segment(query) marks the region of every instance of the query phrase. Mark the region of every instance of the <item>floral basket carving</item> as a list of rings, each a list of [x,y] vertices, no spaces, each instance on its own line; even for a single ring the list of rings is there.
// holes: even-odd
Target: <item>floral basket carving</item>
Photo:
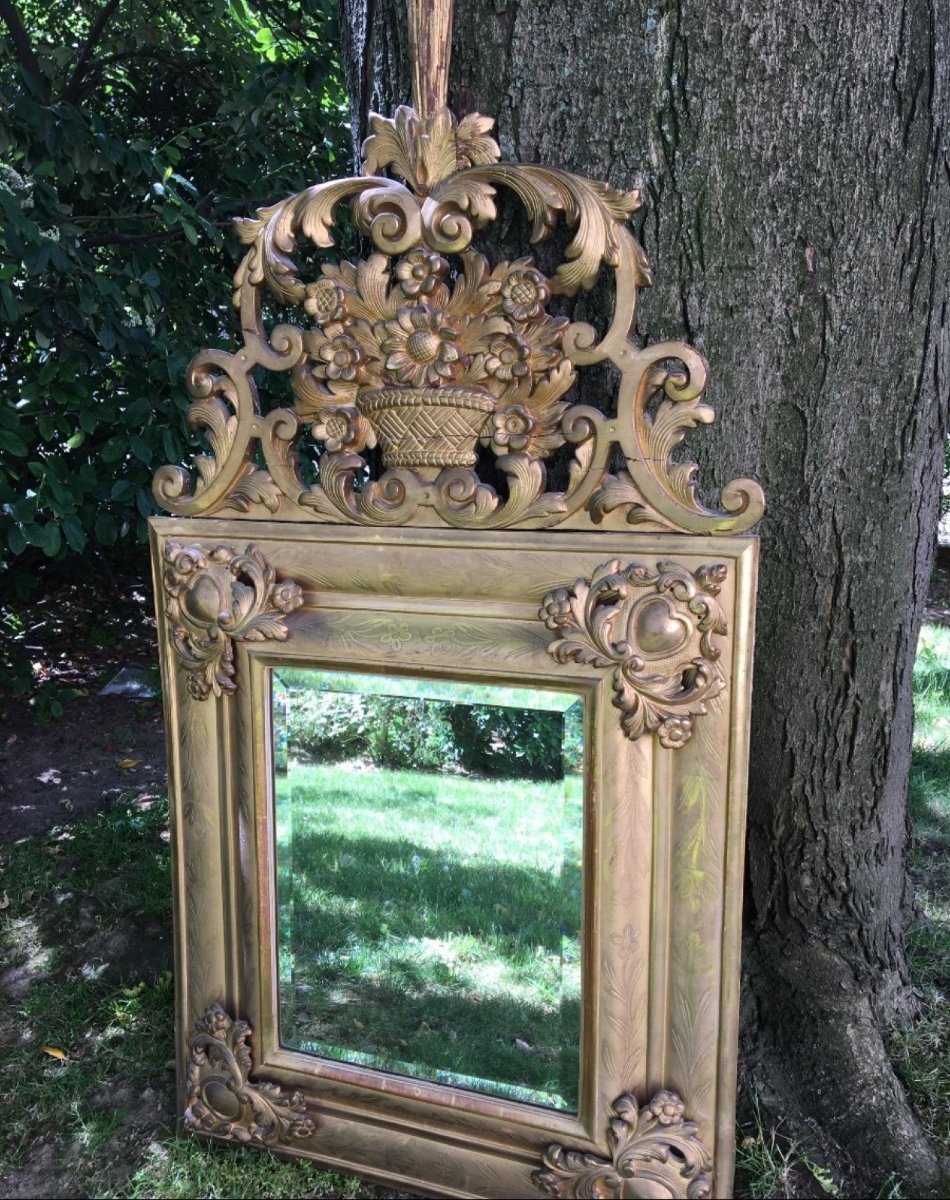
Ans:
[[[356,400],[357,408],[373,427],[386,467],[409,466],[472,466],[477,461],[476,443],[495,408],[495,397],[472,390],[452,387],[415,389],[404,387],[392,387],[362,393]]]
[[[651,283],[650,265],[627,224],[641,197],[554,168],[501,162],[490,119],[474,113],[458,119],[441,103],[422,109],[399,108],[391,120],[373,114],[362,176],[317,184],[239,223],[238,233],[249,249],[234,278],[245,344],[236,355],[206,350],[189,366],[190,426],[205,431],[212,454],[198,456],[195,476],[171,464],[157,472],[153,489],[161,508],[181,516],[233,511],[252,518],[468,528],[641,525],[695,533],[741,532],[760,520],[765,502],[757,482],[740,478],[725,485],[720,509],[704,507],[698,495],[695,465],[672,457],[688,429],[714,419],[702,398],[707,367],[698,352],[678,341],[640,347],[631,337],[639,289]],[[515,194],[532,222],[531,241],[543,241],[561,225],[572,234],[560,262],[550,276],[529,256],[491,263],[472,246],[475,234],[495,221],[499,188]],[[325,262],[310,278],[293,256],[300,238],[324,250],[333,246],[338,207],[344,205],[375,251],[356,261]],[[606,331],[550,312],[550,303],[591,290],[605,269],[614,273],[616,303]],[[619,382],[614,412],[571,402],[569,394],[580,369],[612,362]],[[253,376],[258,369],[289,373],[294,407],[263,412]],[[564,490],[548,490],[545,461],[561,449],[568,458]],[[264,328],[263,297],[296,311],[299,321]],[[320,446],[317,482],[300,469],[305,430]],[[492,485],[478,477],[478,442],[498,458]],[[362,452],[379,444],[383,471]]]

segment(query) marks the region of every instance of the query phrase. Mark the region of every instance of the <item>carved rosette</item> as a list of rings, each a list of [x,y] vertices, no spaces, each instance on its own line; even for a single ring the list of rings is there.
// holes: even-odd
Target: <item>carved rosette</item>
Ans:
[[[712,1195],[711,1154],[700,1138],[696,1124],[684,1118],[684,1103],[676,1093],[663,1089],[641,1108],[632,1094],[624,1094],[612,1105],[617,1117],[610,1122],[608,1134],[611,1158],[568,1149],[558,1144],[550,1145],[543,1157],[544,1169],[534,1172],[533,1178],[540,1191],[555,1197],[628,1200],[705,1200]]]
[[[233,1020],[219,1004],[212,1004],[197,1024],[190,1045],[191,1050],[187,1073],[187,1098],[184,1123],[187,1128],[235,1142],[274,1146],[292,1139],[309,1137],[315,1130],[315,1122],[307,1115],[305,1101],[299,1092],[288,1093],[274,1084],[249,1082],[253,1062],[246,1042],[252,1030],[246,1022]]]
[[[717,598],[726,574],[725,564],[703,565],[692,572],[675,562],[660,562],[656,571],[635,562],[624,567],[615,559],[596,568],[590,580],[578,579],[572,587],[552,590],[544,598],[538,615],[557,636],[547,650],[560,663],[571,661],[613,670],[614,705],[621,710],[624,734],[633,741],[646,733],[656,733],[662,746],[673,749],[682,745],[692,736],[694,717],[706,713],[706,701],[721,693],[726,683],[716,664],[721,652],[713,637],[728,632]]]
[[[287,632],[284,617],[303,603],[302,588],[291,579],[277,580],[276,573],[256,546],[248,545],[243,553],[221,544],[206,552],[199,544],[186,546],[174,541],[165,544],[163,582],[168,598],[166,609],[172,642],[181,664],[188,674],[188,691],[197,700],[235,690],[233,642],[237,641],[286,640]]]

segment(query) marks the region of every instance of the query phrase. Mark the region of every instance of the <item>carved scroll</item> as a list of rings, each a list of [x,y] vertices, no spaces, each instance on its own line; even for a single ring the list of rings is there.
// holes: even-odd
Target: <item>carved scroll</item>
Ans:
[[[543,1157],[544,1169],[535,1172],[533,1178],[539,1189],[548,1195],[566,1198],[612,1198],[618,1200],[705,1200],[712,1195],[711,1154],[699,1137],[696,1124],[684,1118],[684,1103],[675,1092],[659,1091],[642,1109],[632,1094],[624,1094],[612,1105],[617,1115],[610,1123],[608,1134],[611,1158],[567,1149],[557,1144],[549,1146]]]
[[[250,1051],[246,1043],[252,1029],[246,1022],[233,1020],[219,1004],[213,1004],[196,1024],[187,1071],[187,1098],[184,1123],[187,1128],[231,1141],[271,1146],[312,1135],[317,1127],[307,1114],[305,1101],[299,1092],[287,1093],[275,1084],[250,1082],[252,1064]]]
[[[614,705],[621,710],[624,733],[633,741],[646,733],[656,733],[662,746],[675,749],[692,736],[694,718],[706,712],[705,702],[721,692],[726,682],[716,665],[721,652],[713,637],[728,633],[717,598],[727,570],[723,564],[704,565],[693,572],[673,562],[660,562],[656,571],[635,562],[624,567],[615,559],[596,568],[590,580],[578,579],[572,587],[555,589],[545,595],[538,615],[557,636],[547,650],[560,663],[571,661],[613,670]]]
[[[170,542],[165,545],[163,583],[169,598],[166,609],[173,647],[188,676],[188,690],[197,701],[235,689],[233,641],[286,640],[287,632],[283,617],[303,604],[302,590],[292,579],[277,581],[276,573],[256,546],[248,545],[242,554],[223,544],[207,552],[200,546]]]

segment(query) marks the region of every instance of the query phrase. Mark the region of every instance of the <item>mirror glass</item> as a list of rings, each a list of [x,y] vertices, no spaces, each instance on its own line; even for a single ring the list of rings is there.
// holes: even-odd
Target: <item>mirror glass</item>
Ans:
[[[585,763],[583,701],[577,694],[545,690],[282,667],[272,672],[281,1043],[291,1049],[561,1110],[577,1111],[581,982],[581,865]]]

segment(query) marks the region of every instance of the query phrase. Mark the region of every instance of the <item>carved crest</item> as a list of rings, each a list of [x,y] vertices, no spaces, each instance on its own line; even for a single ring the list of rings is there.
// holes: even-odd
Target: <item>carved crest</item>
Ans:
[[[173,646],[188,675],[188,691],[197,700],[235,690],[233,642],[237,640],[286,640],[287,632],[284,617],[303,603],[302,589],[292,580],[277,581],[276,573],[256,546],[248,545],[242,554],[223,544],[207,552],[200,546],[170,542],[165,545],[163,583],[169,598],[166,609]]]
[[[552,590],[543,599],[539,616],[557,636],[547,649],[558,662],[572,661],[613,670],[614,705],[621,710],[624,733],[632,740],[655,731],[662,746],[675,749],[692,736],[694,717],[706,713],[705,702],[723,691],[725,680],[715,665],[721,654],[713,635],[726,635],[727,627],[717,598],[727,570],[723,564],[704,565],[693,572],[674,562],[659,562],[656,571],[635,562],[624,567],[617,559],[597,567],[590,580],[578,579],[572,587]]]
[[[692,532],[737,532],[750,528],[764,512],[761,489],[753,480],[735,480],[722,491],[722,512],[705,508],[698,499],[694,464],[675,462],[672,455],[689,428],[713,420],[713,410],[701,402],[707,366],[696,350],[673,341],[641,349],[631,339],[638,289],[652,282],[647,259],[627,224],[641,197],[555,168],[501,162],[490,119],[473,113],[459,121],[443,105],[425,113],[402,106],[392,119],[372,115],[361,176],[318,184],[237,224],[248,250],[235,275],[235,299],[246,341],[239,352],[204,351],[189,365],[190,427],[204,431],[212,453],[196,458],[196,478],[178,466],[159,469],[153,486],[159,505],[179,515],[224,513],[374,525],[413,524],[484,528],[631,523]],[[473,236],[495,220],[498,189],[509,189],[525,208],[537,243],[565,225],[573,234],[553,275],[548,278],[529,256],[491,264],[471,247]],[[356,229],[372,241],[377,251],[358,261],[326,262],[310,277],[294,259],[301,239],[325,251],[333,246],[337,209],[346,202]],[[605,268],[615,273],[615,311],[606,332],[550,314],[551,299],[591,289]],[[620,369],[615,415],[569,402],[577,370],[604,360]],[[252,375],[258,368],[288,374],[294,407],[262,413]],[[566,444],[571,453],[564,491],[548,491],[544,461]],[[298,321],[264,329],[262,299],[297,311]],[[499,490],[484,482],[478,472],[491,460],[506,483]],[[627,465],[615,476],[607,468],[618,445]],[[300,466],[302,453],[317,463],[317,481]],[[381,472],[365,453],[378,446]]]
[[[609,1159],[556,1145],[549,1146],[543,1157],[544,1169],[534,1172],[533,1179],[541,1191],[554,1197],[624,1200],[705,1200],[712,1195],[711,1154],[699,1137],[696,1124],[684,1118],[684,1103],[675,1092],[662,1090],[641,1108],[632,1094],[624,1094],[612,1105],[617,1115],[609,1124],[608,1138],[611,1154]]]
[[[236,1142],[274,1146],[291,1139],[308,1137],[316,1130],[315,1122],[307,1115],[305,1102],[299,1092],[287,1093],[275,1084],[249,1082],[252,1064],[250,1051],[246,1043],[252,1029],[246,1022],[233,1020],[219,1004],[212,1004],[197,1022],[190,1044],[191,1052],[187,1070],[187,1099],[183,1122],[187,1128]]]

